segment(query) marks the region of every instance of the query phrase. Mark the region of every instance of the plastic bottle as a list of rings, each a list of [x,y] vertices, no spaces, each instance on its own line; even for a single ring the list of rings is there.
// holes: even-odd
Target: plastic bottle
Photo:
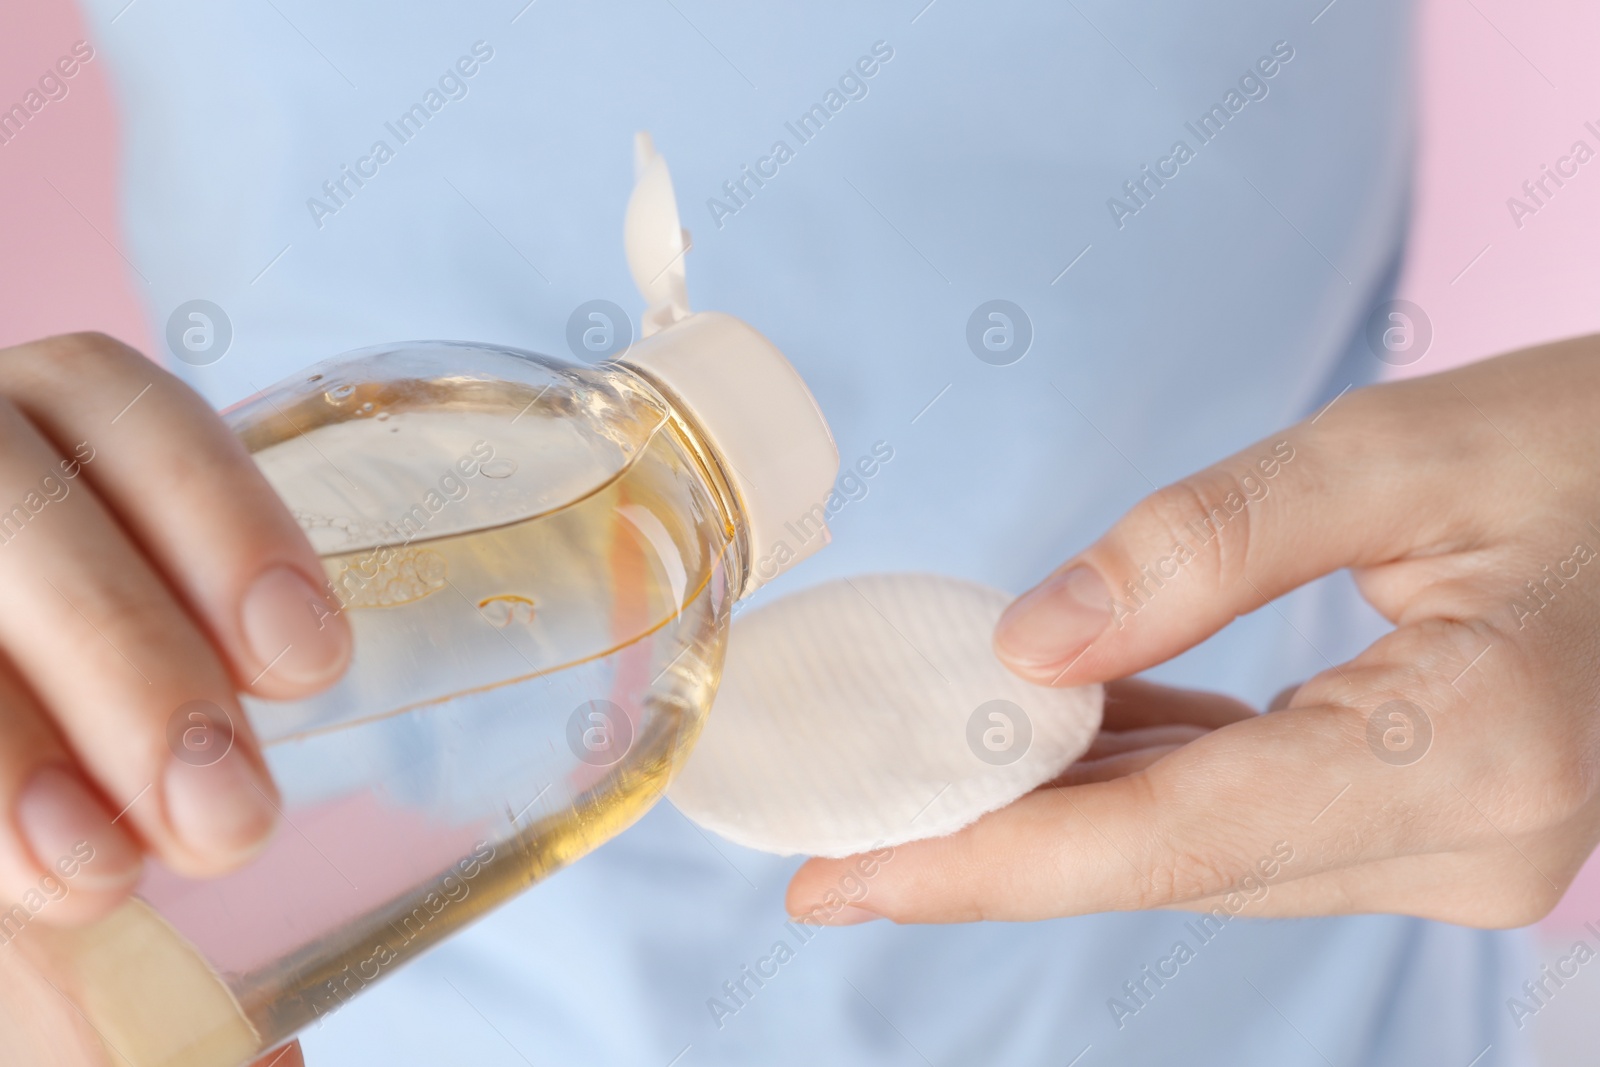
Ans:
[[[356,640],[351,672],[327,694],[294,703],[245,702],[284,801],[280,829],[267,849],[240,872],[199,883],[154,866],[128,904],[86,930],[32,929],[15,940],[0,991],[53,987],[77,1014],[52,1050],[66,1061],[152,1067],[237,1067],[329,1014],[449,934],[627,827],[656,801],[693,744],[716,689],[732,603],[827,541],[822,507],[839,462],[830,434],[806,387],[781,354],[752,328],[724,314],[688,313],[682,263],[686,247],[665,165],[641,133],[625,235],[631,270],[648,304],[639,341],[613,361],[590,366],[502,348],[451,342],[408,343],[364,350],[317,365],[226,414],[312,540]],[[197,706],[179,742],[196,764],[215,762],[232,742],[232,727],[214,706]]]

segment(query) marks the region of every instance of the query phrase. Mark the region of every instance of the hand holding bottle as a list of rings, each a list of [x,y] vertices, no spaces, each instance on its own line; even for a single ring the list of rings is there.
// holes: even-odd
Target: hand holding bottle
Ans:
[[[330,684],[344,668],[351,646],[343,619],[318,620],[321,568],[302,532],[231,433],[200,396],[131,349],[99,334],[50,338],[0,352],[0,676],[0,894],[10,937],[34,922],[70,926],[104,914],[132,889],[146,851],[181,873],[206,876],[234,868],[261,846],[274,825],[276,796],[234,694],[239,690],[273,698],[307,694]]]

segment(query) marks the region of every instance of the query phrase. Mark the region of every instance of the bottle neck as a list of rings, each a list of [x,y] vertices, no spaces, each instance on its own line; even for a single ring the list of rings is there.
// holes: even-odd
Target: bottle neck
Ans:
[[[630,364],[621,364],[623,370],[639,379],[660,396],[671,424],[687,446],[703,482],[714,499],[725,536],[723,559],[728,575],[729,587],[737,600],[753,591],[751,550],[745,509],[723,460],[684,403],[668,388],[648,372]]]

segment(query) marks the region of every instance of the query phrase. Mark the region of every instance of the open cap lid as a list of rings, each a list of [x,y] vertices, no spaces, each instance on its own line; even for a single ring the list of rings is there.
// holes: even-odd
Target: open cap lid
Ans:
[[[693,422],[716,454],[744,515],[750,555],[743,597],[828,543],[826,505],[839,469],[838,453],[827,423],[805,383],[782,353],[754,328],[731,316],[714,312],[690,313],[686,292],[684,259],[692,244],[681,226],[670,176],[647,133],[640,132],[635,141],[636,184],[626,212],[625,243],[630,270],[647,306],[639,340],[618,361],[642,372]]]

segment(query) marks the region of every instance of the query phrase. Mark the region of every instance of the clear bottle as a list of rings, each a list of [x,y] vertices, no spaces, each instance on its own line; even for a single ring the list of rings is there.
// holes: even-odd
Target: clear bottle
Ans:
[[[821,508],[838,468],[833,441],[808,391],[781,354],[749,326],[725,315],[687,313],[681,264],[685,246],[664,164],[641,134],[626,233],[630,265],[649,305],[640,341],[615,360],[590,367],[503,348],[446,341],[366,349],[314,367],[234,409],[227,417],[310,537],[356,640],[351,671],[329,692],[298,702],[245,702],[284,801],[280,829],[268,849],[238,873],[202,883],[152,868],[132,901],[87,930],[33,930],[13,946],[74,1008],[112,1063],[143,1067],[235,1067],[317,1021],[455,930],[629,826],[657,800],[694,742],[716,690],[732,602],[827,541]],[[228,725],[200,717],[189,740],[194,762],[216,761],[231,738]]]

